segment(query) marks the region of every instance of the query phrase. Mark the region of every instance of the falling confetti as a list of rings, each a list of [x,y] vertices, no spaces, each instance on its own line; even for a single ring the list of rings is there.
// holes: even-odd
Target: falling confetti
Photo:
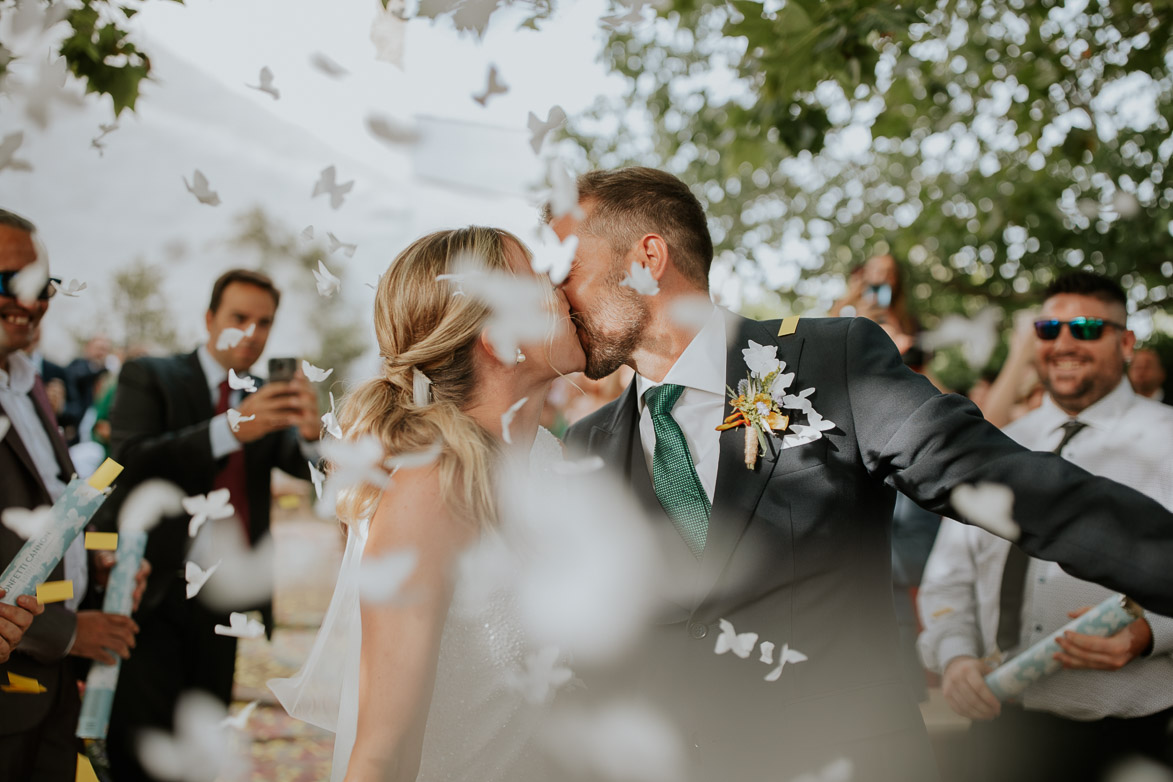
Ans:
[[[79,297],[82,292],[86,290],[88,284],[72,278],[68,283],[58,288],[58,292],[62,295],[73,298]]]
[[[631,288],[641,295],[649,296],[659,294],[658,282],[647,267],[633,261],[629,271],[621,281],[620,285]]]
[[[498,71],[495,65],[490,65],[487,77],[487,83],[483,92],[476,94],[472,96],[475,101],[483,107],[487,106],[488,101],[495,95],[502,95],[508,93],[509,87],[499,79]]]
[[[239,431],[239,424],[255,420],[256,415],[245,416],[235,409],[231,408],[226,411],[226,417],[230,427],[234,433]]]
[[[784,668],[789,663],[796,663],[805,661],[808,659],[806,655],[796,650],[790,649],[787,644],[783,644],[778,659],[779,664],[769,673],[764,677],[766,682],[773,682],[779,679]]]
[[[0,171],[7,169],[14,171],[32,171],[32,166],[27,161],[15,158],[15,154],[23,142],[23,132],[19,131],[5,135],[0,141]]]
[[[506,444],[512,444],[510,427],[516,414],[524,405],[528,401],[528,397],[523,397],[508,408],[501,416],[502,438]]]
[[[354,180],[341,184],[336,182],[337,175],[335,166],[331,165],[321,171],[319,179],[315,184],[311,197],[313,198],[324,194],[329,196],[331,208],[338,209],[344,203],[344,198],[354,187]]]
[[[531,136],[530,143],[535,154],[539,154],[548,134],[565,124],[567,117],[563,109],[556,105],[548,111],[547,117],[544,121],[532,112],[528,113],[527,126]]]
[[[332,296],[340,290],[341,284],[340,279],[331,273],[322,260],[319,260],[317,269],[312,271],[314,276],[318,293],[322,296],[328,298]]]
[[[265,628],[262,622],[243,613],[233,612],[229,616],[230,624],[226,625],[217,624],[214,628],[214,632],[218,635],[247,639],[258,638],[264,634]]]
[[[302,370],[308,380],[312,382],[321,382],[328,378],[334,372],[333,368],[327,369],[323,369],[316,366],[303,359],[302,362]]]
[[[255,332],[256,324],[251,324],[247,329],[243,330],[232,327],[227,327],[221,331],[216,343],[216,348],[221,351],[235,348],[243,339],[252,337]]]
[[[205,570],[200,567],[196,562],[188,561],[185,565],[186,595],[187,599],[191,599],[197,595],[211,576],[219,567],[222,562],[218,562]]]
[[[395,551],[383,556],[364,556],[360,564],[359,579],[359,589],[362,600],[368,603],[381,604],[391,602],[399,593],[404,583],[415,569],[418,557],[414,549],[404,551]]]
[[[266,66],[261,69],[259,73],[259,85],[245,85],[248,87],[268,94],[275,100],[280,99],[280,92],[274,85],[274,77],[271,69]]]
[[[330,78],[341,79],[350,74],[349,71],[343,67],[326,55],[320,52],[316,52],[311,55],[310,60],[311,64],[318,70]]]
[[[185,177],[183,180],[188,191],[192,193],[200,203],[215,207],[220,204],[221,200],[217,192],[211,190],[207,179],[201,171],[196,169],[193,176],[193,181],[190,185]]]
[[[984,482],[975,485],[965,484],[957,486],[951,494],[951,502],[963,519],[1011,542],[1017,541],[1021,533],[1020,527],[1013,519],[1014,494],[1008,486],[994,483]]]
[[[205,494],[190,496],[182,499],[182,509],[193,517],[189,522],[188,533],[190,537],[195,537],[205,522],[230,517],[236,512],[230,501],[230,491],[226,488],[214,490]]]
[[[732,623],[723,618],[719,620],[720,633],[716,640],[715,653],[719,655],[731,651],[739,658],[747,659],[753,651],[757,643],[758,634],[754,632],[737,633]]]
[[[50,506],[46,505],[33,509],[28,509],[17,507],[10,507],[0,512],[0,521],[21,538],[29,540],[38,538],[53,526],[53,514]]]
[[[240,390],[250,393],[257,391],[255,379],[250,376],[246,375],[242,377],[235,373],[234,369],[230,368],[228,374],[228,382],[230,389],[236,390]]]

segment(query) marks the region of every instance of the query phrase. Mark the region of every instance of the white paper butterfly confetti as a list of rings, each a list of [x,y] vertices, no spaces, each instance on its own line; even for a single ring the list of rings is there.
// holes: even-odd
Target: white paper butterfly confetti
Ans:
[[[584,213],[578,203],[578,191],[575,179],[561,162],[552,158],[549,163],[547,173],[549,185],[548,198],[552,217],[556,218],[569,214],[580,220],[584,217]]]
[[[724,619],[719,619],[719,625],[721,632],[716,641],[715,654],[723,654],[731,650],[736,656],[746,660],[755,648],[759,635],[755,632],[737,633],[731,623]]]
[[[780,678],[783,668],[789,663],[796,663],[808,660],[805,654],[789,648],[788,644],[783,644],[779,654],[777,667],[765,676],[765,681],[772,682],[776,681]]]
[[[486,106],[490,98],[495,95],[502,95],[507,93],[509,89],[508,85],[501,81],[498,76],[498,71],[495,65],[490,65],[487,77],[487,83],[483,92],[473,95],[473,99],[483,107]]]
[[[335,400],[331,391],[329,394],[330,404],[330,410],[321,417],[323,426],[326,432],[335,438],[342,439],[342,431],[336,416]]]
[[[360,564],[359,577],[359,587],[361,599],[368,603],[382,604],[390,602],[396,597],[404,583],[415,569],[418,557],[416,550],[391,551],[382,557],[364,556]]]
[[[536,705],[547,703],[554,692],[569,682],[573,677],[573,672],[560,661],[560,650],[555,646],[545,646],[541,650],[528,654],[523,669],[508,672],[507,677],[508,686],[523,696],[527,702]]]
[[[761,654],[760,659],[761,662],[769,665],[773,665],[775,644],[769,641],[763,641],[760,645],[760,650]]]
[[[176,707],[173,734],[154,728],[146,728],[140,733],[137,749],[141,763],[153,777],[174,782],[204,782],[219,778],[236,778],[245,766],[227,741],[223,724],[227,711],[223,704],[213,696],[203,691],[191,690],[181,695]]]
[[[321,52],[314,52],[310,58],[311,64],[318,70],[331,78],[340,79],[348,75],[349,71]]]
[[[32,165],[26,161],[15,157],[16,152],[23,142],[23,132],[19,131],[5,135],[0,141],[0,170],[9,169],[16,171],[32,171]]]
[[[649,296],[658,294],[659,290],[658,282],[653,276],[648,268],[633,261],[629,271],[621,281],[620,285],[628,287],[643,295]]]
[[[384,467],[388,470],[393,471],[401,469],[410,469],[423,467],[433,463],[439,458],[443,451],[443,443],[438,441],[422,450],[390,456],[384,462]]]
[[[376,50],[376,60],[389,63],[402,69],[403,63],[406,22],[402,15],[403,0],[392,0],[383,8],[377,8],[369,33],[369,37]]]
[[[225,717],[220,723],[221,726],[244,732],[249,719],[260,702],[255,700],[245,705],[236,715]]]
[[[492,310],[486,325],[488,338],[497,356],[503,361],[512,362],[520,343],[536,342],[545,338],[551,328],[552,314],[547,308],[547,294],[536,279],[518,277],[501,271],[487,269],[475,258],[467,257],[454,261],[455,275],[438,275],[450,280],[456,289],[485,303]]]
[[[542,225],[538,233],[538,241],[532,248],[531,268],[538,274],[546,273],[553,284],[558,285],[564,281],[570,272],[579,241],[577,235],[568,235],[565,241],[560,241],[556,233],[546,225]]]
[[[256,324],[252,323],[247,329],[243,330],[232,327],[227,327],[222,330],[217,340],[216,348],[221,351],[234,348],[245,338],[252,337],[255,332]]]
[[[324,473],[316,467],[313,462],[307,462],[310,472],[310,479],[314,487],[317,498],[320,500],[322,496],[322,489],[326,478]]]
[[[65,296],[73,298],[79,297],[81,293],[88,287],[86,283],[72,278],[68,283],[58,288],[58,292]]]
[[[340,279],[331,273],[322,260],[319,260],[318,267],[313,273],[319,295],[329,298],[340,290]]]
[[[192,515],[188,531],[190,537],[194,537],[198,532],[201,526],[209,520],[216,520],[230,517],[236,512],[230,501],[230,491],[226,487],[203,494],[183,498],[182,507],[185,512]]]
[[[185,510],[183,503],[184,493],[178,486],[171,482],[159,479],[148,479],[132,490],[123,503],[118,515],[118,530],[123,533],[147,532],[154,528],[162,519],[168,516],[178,515]]]
[[[502,435],[503,439],[506,444],[512,444],[510,429],[513,419],[517,413],[524,405],[528,401],[528,397],[523,397],[508,408],[501,416]]]
[[[369,114],[366,118],[366,122],[369,132],[377,139],[392,146],[409,146],[417,143],[421,139],[418,131],[409,125],[401,123],[389,117],[379,114]]]
[[[698,330],[704,327],[712,316],[714,306],[712,300],[706,295],[683,296],[673,300],[669,309],[669,316],[677,324],[687,328]]]
[[[219,561],[205,570],[200,567],[196,562],[188,561],[185,565],[186,593],[187,599],[191,599],[197,595],[211,576],[220,566],[221,562]]]
[[[186,189],[193,194],[200,203],[214,207],[220,204],[221,200],[217,192],[210,189],[208,181],[205,175],[200,170],[196,169],[193,176],[193,182],[189,184],[185,176],[183,179]]]
[[[334,372],[333,368],[327,369],[323,369],[316,366],[303,359],[302,362],[302,370],[308,380],[312,382],[321,382],[328,378]]]
[[[1010,488],[1002,484],[983,482],[975,485],[965,484],[955,487],[951,495],[951,504],[965,520],[1011,542],[1018,540],[1021,534],[1020,526],[1013,519],[1014,494]]]
[[[316,197],[323,194],[329,195],[331,208],[337,209],[342,205],[345,197],[354,187],[354,180],[341,184],[336,182],[336,167],[332,165],[322,170],[319,180],[315,184],[311,197]]]
[[[227,421],[230,427],[233,432],[238,432],[240,424],[254,420],[257,415],[244,416],[234,408],[230,408],[226,412]]]
[[[309,241],[313,239],[314,235],[314,228],[312,224],[306,226],[302,231],[299,236],[301,240],[305,241]]]
[[[50,506],[46,505],[33,509],[28,509],[17,507],[11,507],[0,512],[0,520],[7,527],[23,539],[30,540],[38,538],[50,529],[53,525],[53,514]]]
[[[280,99],[280,92],[274,85],[274,76],[270,68],[266,66],[259,71],[259,85],[245,85],[248,87],[268,94],[275,100]]]
[[[327,231],[327,237],[329,245],[328,251],[331,255],[338,250],[341,249],[348,258],[353,257],[357,248],[357,244],[341,242],[333,233]]]
[[[241,390],[250,393],[255,392],[257,388],[255,381],[251,376],[246,375],[242,377],[236,374],[234,369],[230,368],[228,375],[228,382],[230,389],[237,390]]]
[[[382,467],[385,456],[382,444],[373,434],[354,440],[329,440],[321,442],[319,446],[323,456],[331,462],[332,467],[327,483],[328,487],[343,487],[363,483],[367,483],[380,489],[388,483],[389,477]]]
[[[528,113],[527,126],[531,136],[530,143],[535,154],[539,154],[544,141],[548,134],[565,124],[567,117],[563,109],[556,105],[549,110],[546,120],[544,121],[532,112]]]
[[[229,625],[215,625],[214,632],[218,635],[240,638],[244,639],[257,638],[263,635],[265,630],[264,624],[257,619],[248,617],[245,613],[231,612]]]

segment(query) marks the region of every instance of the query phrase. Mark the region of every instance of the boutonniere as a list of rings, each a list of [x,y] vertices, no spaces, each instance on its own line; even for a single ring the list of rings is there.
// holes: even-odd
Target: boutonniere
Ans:
[[[750,340],[748,348],[741,350],[748,369],[747,378],[739,382],[737,390],[727,389],[733,411],[716,430],[723,431],[738,427],[745,427],[745,447],[744,458],[747,469],[754,469],[760,452],[764,454],[769,447],[766,432],[782,437],[783,449],[814,441],[836,425],[815,411],[809,399],[816,389],[810,388],[796,394],[787,393],[795,378],[794,372],[785,372],[786,364],[776,357],[777,345],[764,346]],[[806,417],[806,423],[792,423],[792,418],[796,413]]]

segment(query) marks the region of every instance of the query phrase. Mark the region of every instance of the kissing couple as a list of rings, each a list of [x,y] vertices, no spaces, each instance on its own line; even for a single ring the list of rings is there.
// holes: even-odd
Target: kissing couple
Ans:
[[[290,714],[335,731],[334,782],[482,782],[591,778],[589,757],[572,770],[551,768],[541,739],[545,704],[527,698],[516,674],[533,659],[513,595],[482,594],[462,564],[464,553],[508,523],[496,477],[505,463],[529,456],[537,472],[561,461],[561,446],[537,424],[553,379],[580,370],[597,379],[626,364],[637,373],[620,397],[570,428],[564,447],[573,457],[592,455],[623,482],[655,531],[663,562],[691,588],[655,596],[655,618],[615,670],[581,674],[589,696],[619,689],[652,704],[677,738],[675,758],[657,772],[675,780],[786,780],[828,768],[852,770],[856,781],[930,782],[939,778],[920,712],[907,693],[891,595],[890,525],[897,489],[933,512],[965,520],[948,502],[954,486],[985,481],[1011,487],[1024,551],[1130,595],[1151,610],[1173,613],[1173,515],[1141,494],[1010,441],[961,396],[942,393],[905,367],[886,332],[866,318],[744,319],[705,302],[713,247],[703,207],[684,182],[665,172],[638,167],[588,173],[578,179],[579,211],[547,220],[560,238],[578,237],[572,269],[557,287],[533,272],[524,243],[504,231],[477,227],[433,233],[414,242],[393,261],[378,285],[374,319],[383,369],[348,395],[337,415],[346,440],[374,436],[391,457],[441,447],[427,465],[405,460],[386,487],[357,484],[340,492],[336,511],[350,533],[338,586],[309,660],[298,676],[270,683]],[[504,349],[488,327],[493,310],[474,295],[455,295],[451,279],[470,256],[490,272],[541,286],[550,320],[543,338]],[[401,587],[406,600],[375,601],[360,597],[360,566],[410,549],[415,564]],[[655,769],[622,766],[609,764],[611,778],[653,778]],[[730,417],[730,395],[750,413]],[[747,396],[744,382],[771,379]],[[550,672],[573,661],[549,657]],[[655,286],[629,285],[634,272]],[[585,632],[609,633],[605,622]]]

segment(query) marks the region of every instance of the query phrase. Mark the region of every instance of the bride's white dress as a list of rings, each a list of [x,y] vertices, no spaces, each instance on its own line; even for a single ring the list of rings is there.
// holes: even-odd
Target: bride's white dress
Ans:
[[[541,706],[530,703],[516,685],[517,674],[524,669],[528,649],[511,594],[501,591],[485,596],[471,579],[459,579],[441,638],[435,684],[423,744],[419,782],[523,782],[545,778],[542,756],[533,743],[542,715]],[[368,530],[366,521],[352,527],[334,595],[307,662],[294,678],[270,680],[269,686],[291,715],[336,733],[331,782],[342,781],[355,737],[359,689],[358,680],[361,639],[358,572]],[[559,442],[547,431],[540,428],[531,456],[531,470],[544,472],[563,459]]]

